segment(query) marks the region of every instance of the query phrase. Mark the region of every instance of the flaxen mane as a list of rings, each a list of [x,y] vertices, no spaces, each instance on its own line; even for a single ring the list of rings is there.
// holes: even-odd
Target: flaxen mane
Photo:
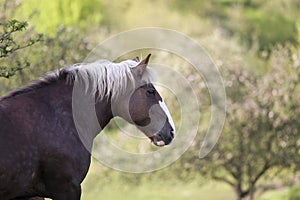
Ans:
[[[20,95],[52,84],[60,80],[64,80],[68,84],[73,84],[76,80],[84,84],[86,91],[92,95],[98,94],[98,98],[100,99],[106,96],[111,95],[112,99],[116,98],[120,95],[124,94],[130,85],[134,89],[135,83],[131,68],[132,69],[139,63],[133,60],[128,60],[118,63],[114,63],[110,61],[106,60],[99,60],[92,63],[82,63],[62,68],[56,71],[52,72],[27,86],[13,91],[7,95],[2,98],[4,99]],[[144,74],[143,80],[146,82],[151,82],[153,79],[152,71],[148,68]]]

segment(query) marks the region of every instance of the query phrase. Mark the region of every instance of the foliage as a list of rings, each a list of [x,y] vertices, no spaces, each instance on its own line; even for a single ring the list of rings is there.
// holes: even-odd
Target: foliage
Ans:
[[[27,22],[21,22],[16,20],[12,20],[7,23],[2,23],[1,25],[5,26],[1,35],[6,36],[6,39],[1,41],[1,47],[5,48],[5,51],[1,51],[1,55],[6,56],[1,59],[2,72],[2,76],[9,77],[22,69],[18,76],[11,77],[9,81],[4,79],[0,80],[0,94],[3,94],[13,88],[19,87],[43,75],[47,72],[55,70],[64,66],[73,64],[78,62],[82,62],[90,50],[91,45],[87,38],[82,36],[80,31],[75,28],[68,28],[62,25],[56,28],[51,37],[47,34],[43,35],[39,34],[33,34],[34,27],[30,27],[26,33],[24,31],[28,26]],[[7,5],[3,19],[16,15],[13,10],[18,9],[14,3],[10,1],[6,1]],[[37,44],[32,48],[27,48],[33,44]],[[25,34],[18,34],[22,30]],[[14,53],[19,50],[21,53]],[[15,63],[13,67],[11,63]]]
[[[297,23],[300,24],[298,10],[299,6],[299,1],[295,0],[284,1],[280,0],[270,1],[246,0],[221,0],[203,1],[193,0],[188,3],[178,0],[171,1],[171,5],[184,12],[195,12],[200,17],[210,17],[216,26],[219,26],[226,30],[229,35],[239,37],[243,44],[244,44],[250,48],[254,46],[258,46],[258,51],[270,53],[272,48],[279,44],[284,45],[287,43],[294,45],[298,45],[299,41],[298,40],[299,33],[298,32]],[[283,7],[288,7],[289,12],[281,8]],[[278,31],[278,27],[280,27],[280,31]]]
[[[0,36],[0,77],[10,78],[11,76],[15,75],[16,72],[21,70],[31,65],[30,64],[26,57],[18,59],[12,59],[15,60],[6,65],[2,65],[6,62],[4,61],[15,57],[16,52],[31,46],[38,42],[40,42],[42,38],[41,34],[24,39],[21,42],[17,35],[19,33],[25,31],[28,25],[26,21],[19,21],[14,19],[12,20],[7,20],[3,17],[0,21],[0,25],[1,29]],[[27,33],[23,33],[24,36]]]
[[[271,48],[279,44],[283,45],[287,43],[294,44],[296,45],[297,43],[298,32],[295,20],[289,18],[283,14],[272,10],[259,9],[261,10],[250,8],[245,9],[238,12],[244,13],[239,20],[241,20],[241,22],[232,23],[228,23],[224,26],[233,33],[238,35],[249,47],[253,46],[257,42],[259,51],[266,51],[270,52]],[[278,26],[281,26],[281,31],[277,31]],[[251,31],[251,35],[247,34]],[[232,21],[235,22],[235,20]]]
[[[63,25],[67,27],[75,27],[80,28],[83,30],[99,25],[102,19],[102,0],[91,0],[87,1],[77,0],[59,0],[51,1],[29,0],[25,0],[19,9],[26,16],[33,15],[31,20],[33,24],[37,24],[37,30],[42,32],[46,32],[51,35],[55,34],[56,30],[58,26]]]
[[[250,73],[241,69],[225,69],[228,100],[228,108],[227,119],[224,130],[219,142],[208,156],[199,162],[196,166],[192,166],[203,174],[213,179],[224,182],[230,185],[234,188],[239,199],[249,196],[253,198],[257,183],[264,176],[272,169],[280,170],[286,168],[298,166],[298,162],[300,144],[298,135],[300,128],[296,122],[300,115],[299,95],[300,67],[299,55],[288,48],[280,48],[271,55],[270,63],[273,67],[271,71],[263,77],[259,79]]]
[[[53,37],[45,36],[43,41],[33,49],[28,50],[24,49],[23,51],[23,55],[26,55],[28,59],[30,59],[31,63],[30,67],[20,73],[19,76],[13,77],[11,81],[0,80],[0,91],[4,93],[5,92],[14,88],[19,87],[27,83],[31,80],[33,80],[45,75],[45,73],[56,70],[62,67],[76,63],[85,61],[84,59],[90,51],[91,45],[89,41],[85,37],[81,36],[79,31],[75,29],[67,28],[63,26],[60,26]],[[13,57],[6,60],[7,63],[12,62]],[[18,57],[15,58],[19,59]]]

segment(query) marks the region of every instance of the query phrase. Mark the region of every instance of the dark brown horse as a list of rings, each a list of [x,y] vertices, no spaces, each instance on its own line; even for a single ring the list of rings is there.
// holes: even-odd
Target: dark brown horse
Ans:
[[[0,99],[0,200],[19,199],[29,199],[35,197],[47,197],[56,200],[79,200],[81,195],[81,183],[87,174],[90,163],[90,145],[93,139],[102,130],[96,128],[86,132],[89,137],[81,136],[74,118],[74,109],[81,109],[82,115],[86,114],[80,105],[74,108],[74,86],[76,81],[84,84],[85,90],[84,95],[92,95],[94,99],[94,108],[99,127],[104,128],[114,116],[118,116],[135,125],[150,138],[155,145],[162,146],[169,144],[174,137],[175,130],[173,122],[167,109],[162,99],[150,81],[151,75],[147,66],[150,56],[149,54],[143,61],[129,60],[118,63],[103,61],[87,64],[80,64],[61,69],[24,88],[14,91]],[[82,140],[82,138],[90,138],[91,141]]]

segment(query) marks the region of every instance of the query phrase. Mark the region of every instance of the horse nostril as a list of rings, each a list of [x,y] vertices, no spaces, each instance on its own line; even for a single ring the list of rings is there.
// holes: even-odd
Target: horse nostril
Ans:
[[[170,129],[170,132],[174,132],[174,131],[173,127],[170,127],[171,131]]]
[[[172,140],[175,136],[175,132],[172,126],[170,126],[170,135],[172,138]]]
[[[171,137],[174,138],[175,135],[174,134],[173,128],[170,132]]]

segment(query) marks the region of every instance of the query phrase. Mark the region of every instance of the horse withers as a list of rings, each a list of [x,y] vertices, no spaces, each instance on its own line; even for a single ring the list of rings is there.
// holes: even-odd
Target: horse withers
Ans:
[[[143,60],[127,60],[120,63],[115,63],[105,60],[97,61],[93,63],[75,65],[63,68],[46,76],[26,87],[14,91],[0,99],[0,200],[19,199],[25,200],[33,198],[37,199],[50,198],[54,200],[79,200],[81,195],[81,183],[85,177],[89,168],[91,155],[90,156],[91,147],[84,142],[91,144],[94,138],[109,122],[112,118],[118,116],[135,125],[157,146],[169,145],[175,136],[175,127],[170,114],[163,100],[151,82],[152,74],[148,66],[150,54]],[[100,128],[90,129],[84,133],[88,141],[84,141],[74,119],[74,86],[77,81],[83,83],[86,89],[83,94],[93,98],[97,121]],[[79,81],[87,78],[87,81]]]

